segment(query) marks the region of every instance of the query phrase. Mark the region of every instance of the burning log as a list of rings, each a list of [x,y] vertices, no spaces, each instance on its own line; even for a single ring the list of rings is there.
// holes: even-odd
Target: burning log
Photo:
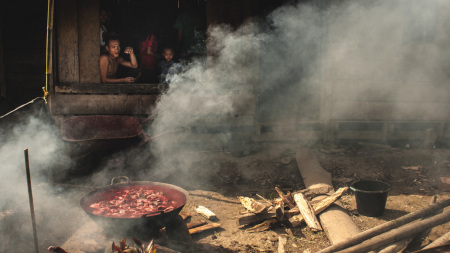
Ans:
[[[294,195],[294,199],[298,206],[301,214],[303,217],[306,223],[312,230],[316,231],[320,231],[323,229],[322,228],[318,220],[312,207],[308,201],[306,199],[303,194],[299,193],[295,194]]]
[[[331,196],[327,197],[319,202],[314,206],[314,212],[316,215],[322,212],[342,196],[348,189],[348,187],[344,187],[339,189],[334,193]],[[298,215],[290,218],[289,221],[292,227],[296,227],[299,226],[304,219],[302,215]]]
[[[275,189],[282,200],[282,201],[288,205],[291,209],[295,207],[296,206],[294,202],[290,201],[288,197],[285,195],[284,194],[278,187],[275,187]]]
[[[208,224],[201,226],[190,229],[189,230],[189,234],[194,234],[202,232],[208,230],[220,227],[222,225],[218,223],[211,223],[209,224]]]
[[[198,206],[198,208],[196,208],[196,211],[201,215],[207,218],[208,219],[212,220],[213,219],[217,219],[216,214],[207,208],[203,206]]]
[[[255,200],[252,198],[239,196],[238,198],[243,206],[250,212],[255,213],[261,213],[269,207],[267,204],[264,204]]]

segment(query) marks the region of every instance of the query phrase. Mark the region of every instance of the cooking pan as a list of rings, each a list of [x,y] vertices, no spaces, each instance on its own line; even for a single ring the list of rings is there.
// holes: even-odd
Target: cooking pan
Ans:
[[[80,201],[80,206],[90,217],[101,225],[105,229],[111,232],[115,231],[120,232],[133,230],[136,231],[155,232],[172,222],[177,216],[186,203],[189,193],[180,187],[173,185],[159,182],[141,181],[132,181],[127,177],[122,176],[120,177],[116,177],[111,180],[111,185],[96,189],[86,194]],[[170,200],[175,202],[171,211],[162,211],[145,214],[139,217],[132,218],[128,217],[110,217],[99,214],[93,214],[95,209],[90,207],[92,204],[107,200],[111,200],[120,192],[127,190],[137,189],[142,188],[146,190],[153,190],[161,192]],[[124,180],[124,182],[116,182],[119,180]]]

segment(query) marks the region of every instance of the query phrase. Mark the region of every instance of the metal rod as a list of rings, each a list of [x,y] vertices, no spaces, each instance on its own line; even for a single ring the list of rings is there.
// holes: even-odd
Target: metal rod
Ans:
[[[38,241],[37,236],[34,207],[33,200],[31,182],[30,170],[29,163],[28,148],[24,150],[25,157],[26,171],[28,188],[29,200],[30,208],[32,223],[34,240],[35,248],[35,253],[39,253]]]

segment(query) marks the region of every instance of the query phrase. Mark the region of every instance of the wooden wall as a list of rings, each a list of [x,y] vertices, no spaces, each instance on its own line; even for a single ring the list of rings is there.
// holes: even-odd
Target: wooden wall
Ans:
[[[100,83],[99,64],[100,45],[99,36],[99,20],[98,16],[99,10],[99,0],[64,0],[56,2],[55,11],[55,15],[57,51],[58,67],[58,83]]]

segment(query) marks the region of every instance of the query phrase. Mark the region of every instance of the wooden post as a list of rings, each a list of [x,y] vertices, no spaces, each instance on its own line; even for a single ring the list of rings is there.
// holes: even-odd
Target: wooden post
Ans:
[[[58,75],[60,83],[79,83],[79,59],[78,44],[79,40],[78,35],[77,7],[78,3],[76,0],[68,0],[64,1],[59,1],[56,3],[57,33],[57,39],[58,43],[57,47],[58,51]]]
[[[342,241],[359,233],[360,231],[353,222],[346,210],[336,205],[332,205],[319,215],[319,217],[322,226],[330,242],[334,244],[338,242]],[[331,176],[330,174],[322,168],[315,155],[312,151],[305,149],[298,149],[296,156],[296,161],[305,184],[306,188],[314,188],[325,187],[329,188],[333,191]]]
[[[99,24],[99,0],[78,0],[78,9],[77,18],[78,22],[79,52],[79,83],[100,83],[99,59],[100,51]],[[137,51],[137,47],[133,50]]]
[[[1,18],[0,20],[0,96],[5,97],[6,97],[6,86],[5,77],[4,64],[3,59],[4,59],[3,55],[3,51],[2,32],[2,27]]]

